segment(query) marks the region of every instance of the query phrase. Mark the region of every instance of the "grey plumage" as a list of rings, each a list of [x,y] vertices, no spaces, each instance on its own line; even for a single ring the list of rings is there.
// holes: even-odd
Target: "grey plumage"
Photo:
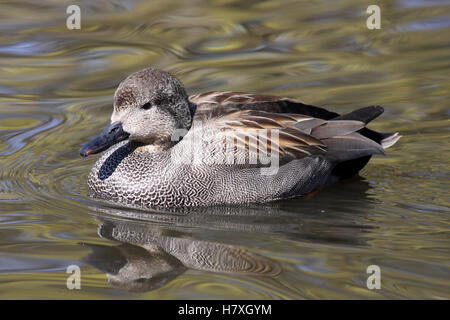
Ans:
[[[165,71],[149,68],[130,76],[121,83],[115,95],[114,111],[110,121],[120,125],[129,136],[127,141],[123,141],[110,148],[95,164],[89,176],[88,185],[95,195],[131,206],[144,207],[171,207],[266,202],[306,194],[340,177],[356,173],[366,164],[371,155],[384,153],[384,147],[393,145],[398,139],[398,135],[377,133],[364,127],[366,123],[383,112],[381,107],[367,107],[342,116],[324,109],[307,105],[295,100],[271,96],[232,92],[212,92],[188,97],[180,82]],[[265,156],[276,154],[280,165],[273,175],[261,174],[261,170],[271,166],[260,157],[265,151]],[[230,157],[239,161],[231,163],[223,160]],[[263,136],[267,132],[276,132],[277,136]],[[234,142],[231,149],[225,142]],[[349,161],[359,161],[351,166]]]

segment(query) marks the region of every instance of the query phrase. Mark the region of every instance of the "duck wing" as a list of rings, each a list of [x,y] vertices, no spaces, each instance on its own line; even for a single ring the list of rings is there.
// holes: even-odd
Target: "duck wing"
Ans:
[[[220,105],[221,106],[226,106],[238,109],[258,110],[275,113],[290,113],[308,115],[317,118],[328,120],[340,115],[322,108],[305,104],[298,100],[282,97],[269,95],[255,94],[250,93],[229,91],[226,92],[214,91],[204,93],[190,96],[189,100],[199,107],[206,106],[209,108]]]
[[[379,110],[375,108],[372,112],[368,109],[363,112],[355,111],[347,116],[340,116],[336,113],[315,106],[307,105],[295,100],[273,96],[252,94],[237,92],[209,92],[189,97],[190,101],[196,105],[196,110],[191,128],[183,140],[183,145],[189,145],[199,157],[205,157],[213,161],[220,161],[225,157],[233,158],[238,163],[261,163],[260,159],[277,156],[281,163],[294,159],[314,155],[327,155],[340,161],[344,161],[374,154],[384,154],[384,150],[381,144],[357,132],[365,129],[366,122],[370,121],[371,116],[376,117]],[[359,121],[358,115],[362,115]]]

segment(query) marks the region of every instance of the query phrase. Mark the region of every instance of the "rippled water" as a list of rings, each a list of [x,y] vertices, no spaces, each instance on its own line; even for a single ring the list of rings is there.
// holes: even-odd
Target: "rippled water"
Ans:
[[[0,8],[0,298],[263,298],[292,299],[315,298],[450,298],[449,209],[450,6],[448,1],[376,1],[381,7],[382,29],[366,29],[366,3],[359,1],[124,1],[78,1],[82,10],[81,30],[66,30],[66,8],[72,1],[20,1],[1,1]],[[380,131],[400,131],[403,137],[385,156],[373,159],[357,178],[337,184],[312,197],[245,207],[225,207],[169,212],[138,212],[106,205],[89,198],[85,179],[96,158],[80,159],[77,152],[81,145],[102,130],[109,118],[114,90],[120,81],[129,74],[152,64],[179,76],[191,94],[211,90],[237,90],[289,96],[342,113],[364,105],[384,105],[386,113],[369,126]],[[366,267],[373,264],[381,266],[381,290],[366,289]],[[81,269],[81,290],[66,289],[67,266],[78,265]]]

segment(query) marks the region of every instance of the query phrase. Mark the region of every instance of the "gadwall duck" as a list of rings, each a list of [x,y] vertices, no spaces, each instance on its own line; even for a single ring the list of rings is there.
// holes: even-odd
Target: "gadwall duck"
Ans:
[[[132,207],[185,207],[230,204],[259,203],[305,195],[321,187],[356,174],[366,165],[373,154],[384,154],[384,150],[392,145],[401,137],[396,133],[380,133],[369,129],[364,126],[383,112],[383,108],[379,106],[370,106],[342,115],[292,99],[274,96],[236,92],[211,92],[188,96],[181,82],[167,72],[154,68],[147,68],[131,75],[121,82],[114,95],[114,107],[109,126],[96,138],[81,149],[80,153],[83,157],[107,150],[94,165],[88,177],[88,185],[95,196]]]

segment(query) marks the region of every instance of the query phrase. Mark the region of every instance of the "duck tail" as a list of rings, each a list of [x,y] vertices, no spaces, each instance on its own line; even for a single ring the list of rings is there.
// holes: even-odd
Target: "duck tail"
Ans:
[[[333,174],[342,178],[347,178],[356,174],[367,164],[372,155],[377,154],[385,154],[384,150],[395,144],[401,137],[398,133],[382,133],[369,129],[364,126],[383,113],[384,109],[380,106],[368,106],[334,118],[328,122],[338,120],[347,122],[360,122],[362,126],[350,134],[336,136],[323,140],[328,145],[329,154],[335,157],[339,162],[333,171]]]
[[[376,105],[372,106],[370,106],[358,109],[346,114],[342,115],[339,116],[331,120],[348,120],[359,121],[363,122],[367,124],[371,121],[376,118],[384,112],[384,108],[380,106]]]
[[[395,133],[378,133],[383,136],[383,138],[380,142],[383,148],[386,149],[394,145],[402,136],[397,132]]]
[[[374,105],[358,109],[347,114],[339,116],[332,120],[352,120],[364,122],[366,124],[376,118],[384,112],[384,108],[378,105]],[[402,136],[398,133],[387,133],[377,132],[365,127],[357,131],[362,135],[376,142],[386,149],[394,145]]]
[[[349,134],[336,136],[328,138],[322,140],[327,146],[327,154],[333,157],[340,162],[342,162],[373,155],[378,154],[383,155],[385,154],[383,146],[376,142],[357,132],[354,132]]]
[[[365,127],[365,125],[383,113],[384,109],[379,106],[368,106],[334,118],[312,130],[311,134],[326,143],[328,154],[334,156],[339,162],[347,161],[376,154],[385,154],[384,150],[395,144],[401,136],[397,133],[383,133],[374,131]]]

